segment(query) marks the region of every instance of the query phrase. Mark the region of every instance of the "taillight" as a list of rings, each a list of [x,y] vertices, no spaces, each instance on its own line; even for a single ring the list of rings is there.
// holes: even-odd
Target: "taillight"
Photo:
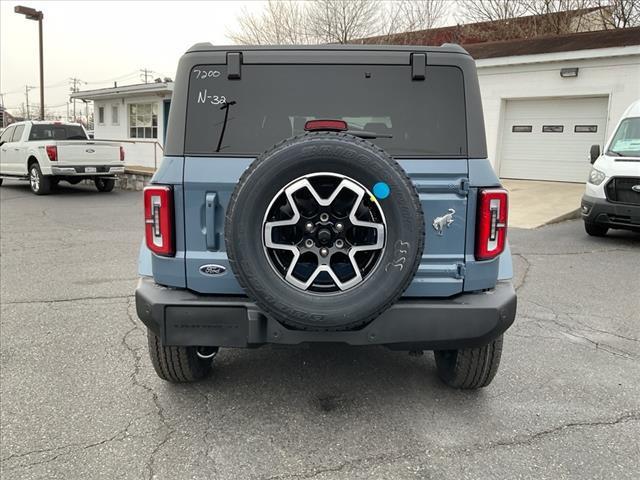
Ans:
[[[45,147],[47,155],[50,161],[56,161],[58,160],[57,153],[57,146],[53,145],[49,145]]]
[[[125,154],[124,147],[122,146],[119,147],[120,161],[124,161],[125,159]]]
[[[485,189],[478,192],[478,204],[476,233],[475,256],[477,260],[485,260],[494,258],[504,251],[506,239],[508,208],[508,194],[506,190],[500,189]]]
[[[341,120],[310,120],[305,123],[304,130],[307,131],[320,131],[324,130],[331,131],[345,131],[349,128],[346,122]]]
[[[145,234],[147,248],[158,255],[171,256],[175,255],[174,240],[174,228],[173,221],[174,217],[173,206],[173,193],[171,187],[165,186],[149,186],[144,189]]]

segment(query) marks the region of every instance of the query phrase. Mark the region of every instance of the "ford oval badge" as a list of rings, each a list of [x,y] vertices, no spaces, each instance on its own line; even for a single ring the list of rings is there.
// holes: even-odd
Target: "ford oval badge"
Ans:
[[[88,153],[95,153],[95,150],[90,148],[86,149],[85,151]]]
[[[226,272],[226,268],[224,266],[213,264],[207,264],[200,266],[199,270],[201,274],[208,276],[221,276]]]

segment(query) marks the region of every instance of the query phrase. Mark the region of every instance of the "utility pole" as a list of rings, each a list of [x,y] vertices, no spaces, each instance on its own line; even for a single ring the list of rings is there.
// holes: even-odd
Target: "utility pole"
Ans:
[[[73,94],[79,91],[79,85],[83,83],[87,83],[79,79],[74,77],[73,77],[69,79],[71,87],[70,90]],[[74,97],[73,102],[73,120],[75,123],[76,119],[76,100]]]
[[[27,118],[27,120],[30,120],[30,116],[29,99],[29,91],[36,87],[25,85],[26,108]],[[44,119],[44,115],[42,115],[42,119]]]
[[[142,69],[140,69],[140,77],[141,79],[145,84],[148,83],[148,78],[152,77],[153,71],[146,68]]]

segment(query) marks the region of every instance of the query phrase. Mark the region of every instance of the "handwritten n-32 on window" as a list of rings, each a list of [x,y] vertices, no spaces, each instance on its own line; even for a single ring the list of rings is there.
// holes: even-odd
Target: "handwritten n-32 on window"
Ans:
[[[218,105],[226,103],[226,97],[223,95],[209,95],[207,89],[198,91],[198,98],[197,103],[209,103],[213,105]]]
[[[221,75],[220,71],[214,70],[207,70],[193,69],[193,73],[194,73],[196,79],[217,78]]]

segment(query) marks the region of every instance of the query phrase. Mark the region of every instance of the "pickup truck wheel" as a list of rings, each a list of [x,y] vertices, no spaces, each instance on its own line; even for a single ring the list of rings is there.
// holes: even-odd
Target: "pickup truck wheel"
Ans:
[[[396,302],[413,279],[421,258],[424,244],[424,217],[416,189],[400,165],[383,150],[370,142],[345,133],[315,132],[285,140],[260,156],[242,175],[230,200],[225,222],[225,243],[231,266],[240,283],[257,305],[270,317],[295,329],[333,331],[355,329],[370,322]]]
[[[39,165],[37,163],[33,163],[30,167],[29,173],[29,177],[30,187],[33,193],[37,195],[45,195],[50,193],[51,187],[51,181],[50,177],[44,176],[41,172]]]
[[[1,186],[3,182],[3,178],[0,178],[0,186]]]
[[[98,177],[97,176],[94,180],[95,185],[98,191],[103,192],[111,192],[114,188],[115,184],[115,180],[113,179]]]
[[[485,387],[491,383],[497,372],[500,362],[504,337],[501,336],[489,344],[481,347],[457,350],[446,350],[434,352],[438,375],[444,383],[452,387],[462,389],[476,389]]]
[[[218,348],[208,348],[204,355],[198,355],[198,347],[186,347],[166,346],[162,345],[160,338],[152,332],[148,330],[148,343],[150,356],[152,364],[158,376],[164,380],[174,383],[183,383],[196,381],[205,377],[210,372],[213,358]]]
[[[591,222],[586,222],[585,220],[584,225],[586,233],[591,236],[602,237],[606,236],[609,229],[608,227]]]

